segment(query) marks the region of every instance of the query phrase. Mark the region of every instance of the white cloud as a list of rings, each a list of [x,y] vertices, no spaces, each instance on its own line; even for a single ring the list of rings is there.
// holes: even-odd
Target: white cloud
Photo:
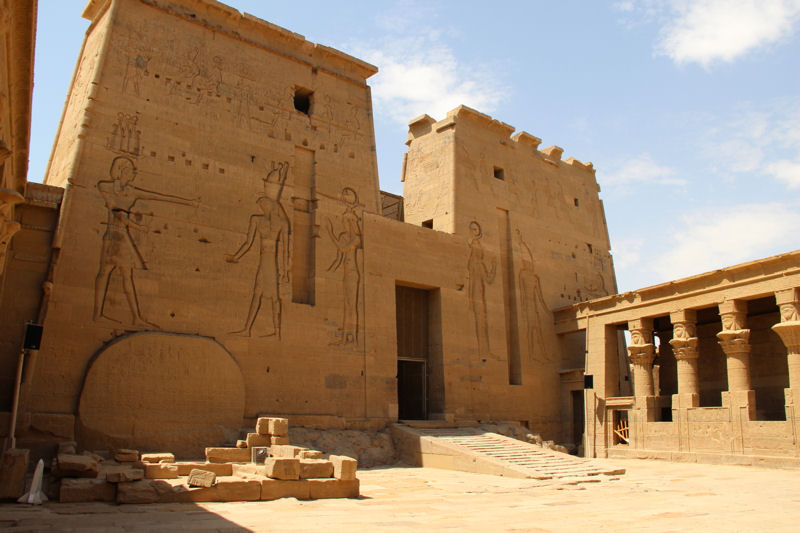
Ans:
[[[468,60],[459,59],[446,38],[453,36],[448,31],[434,28],[432,22],[436,14],[428,9],[424,23],[417,11],[406,6],[405,15],[390,13],[380,17],[378,24],[387,30],[380,42],[365,42],[351,43],[348,47],[357,56],[379,66],[380,72],[370,79],[376,114],[381,114],[405,125],[411,119],[422,114],[427,114],[441,119],[446,112],[462,104],[491,113],[505,97],[507,92],[500,76],[489,67],[476,65]]]
[[[796,229],[800,224],[800,211],[795,204],[777,203],[745,204],[730,207],[701,209],[683,216],[677,226],[673,229],[671,241],[666,243],[666,250],[652,258],[650,268],[664,281],[685,277],[755,259],[800,248],[800,234]]]
[[[791,189],[800,188],[800,161],[781,160],[770,164],[766,167],[767,172],[780,181],[784,182]]]
[[[685,179],[675,177],[675,170],[670,167],[658,164],[649,153],[644,153],[626,160],[606,173],[598,170],[598,180],[601,186],[618,187],[623,187],[635,184],[652,184],[667,185],[683,187],[687,183]]]
[[[791,35],[800,16],[800,0],[640,0],[619,2],[613,6],[626,17],[624,22],[629,26],[633,25],[632,20],[647,23],[656,20],[661,25],[660,36],[655,48],[657,53],[668,57],[678,64],[698,63],[707,68],[716,61],[730,62],[752,50],[775,43]]]

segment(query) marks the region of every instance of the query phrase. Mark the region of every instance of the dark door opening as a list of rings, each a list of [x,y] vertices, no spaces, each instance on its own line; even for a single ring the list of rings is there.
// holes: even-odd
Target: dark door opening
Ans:
[[[571,393],[573,416],[572,415],[573,435],[573,443],[577,449],[581,446],[584,429],[584,390],[573,390]]]
[[[398,413],[399,419],[414,420],[421,420],[427,418],[426,407],[426,361],[398,360]]]

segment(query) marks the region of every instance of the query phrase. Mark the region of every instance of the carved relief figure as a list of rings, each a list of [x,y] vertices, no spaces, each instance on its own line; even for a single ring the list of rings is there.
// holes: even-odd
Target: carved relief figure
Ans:
[[[142,132],[137,129],[138,115],[119,112],[117,115],[117,122],[113,125],[112,134],[107,143],[107,148],[114,152],[128,154],[135,156],[139,156],[141,152],[140,141]]]
[[[280,283],[288,283],[290,222],[285,210],[279,202],[289,168],[288,162],[276,164],[273,162],[272,167],[265,180],[265,190],[272,184],[278,187],[275,197],[265,194],[255,200],[262,213],[251,215],[245,241],[236,252],[225,256],[226,262],[237,263],[257,242],[259,258],[251,301],[243,328],[233,333],[249,337],[258,314],[263,305],[271,310],[272,330],[263,336],[275,336],[280,339],[281,316]]]
[[[355,190],[346,186],[341,193],[341,199],[345,205],[345,211],[342,216],[343,230],[337,234],[334,230],[332,222],[329,218],[327,230],[337,249],[336,257],[327,270],[330,271],[343,270],[343,316],[338,339],[330,344],[358,344],[359,315],[358,311],[359,293],[361,274],[358,262],[358,250],[362,249],[361,217],[356,210],[358,206],[358,196]]]
[[[116,270],[121,276],[123,289],[131,315],[131,323],[137,326],[156,327],[142,316],[133,276],[133,269],[147,270],[147,266],[131,234],[131,229],[147,233],[148,227],[141,223],[143,215],[132,210],[139,200],[148,200],[166,202],[183,205],[196,206],[197,201],[144,189],[133,185],[137,169],[133,161],[125,156],[119,156],[113,159],[109,172],[110,180],[98,181],[97,187],[103,197],[108,213],[105,232],[103,236],[100,266],[95,283],[94,319],[106,318],[115,322],[120,322],[103,314],[111,275]]]
[[[522,252],[521,265],[518,276],[519,280],[520,293],[523,309],[523,319],[527,337],[528,351],[530,357],[535,360],[543,361],[549,358],[544,346],[541,342],[543,338],[543,325],[542,314],[549,313],[549,308],[543,297],[540,280],[534,269],[534,264],[532,252],[522,238],[520,231],[516,229],[516,234],[520,248]]]
[[[468,288],[470,309],[473,314],[480,355],[487,355],[489,351],[488,318],[486,303],[486,285],[493,283],[496,272],[496,263],[493,257],[491,267],[487,267],[484,257],[484,252],[480,240],[482,236],[482,230],[480,225],[477,221],[473,221],[469,224],[471,235],[469,243],[470,251],[468,262]]]

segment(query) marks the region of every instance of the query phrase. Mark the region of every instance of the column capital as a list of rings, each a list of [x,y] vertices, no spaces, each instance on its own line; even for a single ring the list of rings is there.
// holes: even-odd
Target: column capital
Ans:
[[[800,289],[796,288],[792,288],[775,292],[776,303],[780,309],[781,323],[788,322],[800,322]]]
[[[696,310],[692,309],[681,309],[674,311],[670,312],[670,320],[673,324],[680,323],[690,323],[695,324],[697,319],[697,314]]]
[[[740,300],[728,300],[719,304],[719,310],[722,323],[722,330],[717,335],[720,345],[727,356],[744,354],[750,352],[750,346],[749,342],[750,330],[745,328],[746,312],[747,310],[746,301]]]
[[[677,360],[698,359],[698,339],[696,335],[696,310],[687,309],[675,311],[670,313],[670,319],[673,324],[673,337],[669,342],[673,349],[674,356]]]

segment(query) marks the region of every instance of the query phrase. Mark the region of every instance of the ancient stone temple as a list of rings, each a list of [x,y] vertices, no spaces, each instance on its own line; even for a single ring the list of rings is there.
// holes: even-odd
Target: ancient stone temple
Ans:
[[[563,158],[559,146],[539,150],[539,139],[471,109],[459,106],[440,122],[425,115],[411,121],[404,172],[405,194],[401,209],[379,190],[368,78],[378,71],[371,65],[219,3],[195,0],[91,2],[83,13],[90,23],[44,181],[47,187],[66,192],[48,205],[61,205],[52,239],[53,258],[41,311],[43,338],[23,382],[21,420],[29,433],[76,437],[86,448],[133,447],[170,450],[189,455],[207,445],[232,439],[244,422],[270,412],[288,416],[293,423],[376,429],[400,418],[435,418],[452,421],[511,420],[558,439],[572,414],[561,406],[560,369],[583,366],[583,356],[568,361],[554,331],[551,309],[616,291],[607,233],[592,164]],[[41,295],[41,287],[33,281],[14,292]],[[17,346],[11,342],[4,357],[14,359]]]
[[[434,420],[450,426],[508,421],[596,457],[617,454],[799,458],[796,400],[800,395],[797,330],[798,252],[621,295],[617,291],[607,228],[593,164],[563,157],[560,146],[540,147],[541,139],[463,105],[438,120],[426,115],[410,120],[402,197],[379,191],[369,81],[378,68],[213,0],[90,0],[82,15],[90,21],[43,184],[25,184],[24,156],[13,159],[15,179],[5,169],[0,224],[16,234],[5,255],[0,304],[1,412],[13,419],[18,439],[44,456],[59,441],[72,441],[87,450],[135,449],[174,452],[179,459],[200,457],[205,447],[230,444],[260,417],[285,416],[293,427],[379,430],[399,420]],[[41,342],[27,347],[17,389],[15,371],[27,321],[42,325]],[[15,146],[27,151],[24,135]]]

